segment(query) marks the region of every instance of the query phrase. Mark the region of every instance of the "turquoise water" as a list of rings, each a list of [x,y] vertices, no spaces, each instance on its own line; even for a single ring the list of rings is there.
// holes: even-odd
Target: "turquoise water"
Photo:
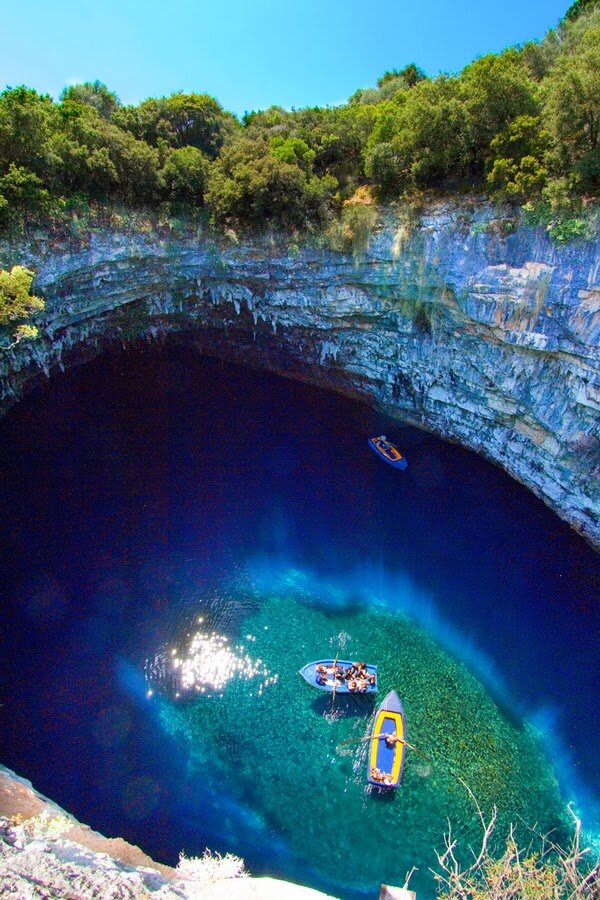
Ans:
[[[206,847],[243,856],[250,872],[301,881],[348,900],[376,897],[381,880],[401,885],[410,868],[420,900],[434,895],[435,848],[441,849],[449,819],[463,855],[479,842],[480,828],[471,791],[486,815],[497,805],[499,841],[511,823],[564,834],[567,802],[574,801],[592,838],[598,830],[598,665],[600,557],[523,488],[474,455],[387,419],[353,401],[271,376],[200,359],[184,347],[168,347],[100,359],[53,381],[12,412],[0,426],[0,451],[6,479],[1,494],[0,585],[6,614],[0,623],[1,759],[94,828],[133,841],[159,860],[175,863],[180,851],[199,856]],[[379,665],[380,694],[397,689],[405,705],[409,750],[401,789],[385,796],[366,787],[366,743],[375,705],[368,697],[333,698],[311,689],[297,674],[304,662],[339,653]],[[409,469],[399,474],[368,450],[366,438],[386,430],[409,457]]]
[[[209,613],[191,623],[179,645],[171,641],[148,666],[148,678],[162,727],[188,752],[190,771],[231,792],[242,809],[261,811],[259,830],[278,835],[294,858],[297,875],[308,872],[338,896],[374,896],[379,882],[402,884],[411,867],[419,868],[411,882],[427,894],[431,889],[430,867],[450,819],[463,848],[476,845],[481,833],[470,789],[487,816],[495,804],[502,810],[498,829],[501,834],[517,819],[537,824],[543,834],[558,827],[565,811],[555,778],[534,731],[506,718],[486,693],[479,681],[406,617],[375,604],[377,598],[350,594],[316,579],[299,569],[271,570],[269,579],[249,577],[223,591],[219,602],[209,601]],[[393,687],[402,695],[408,726],[408,739],[416,748],[408,753],[401,790],[383,793],[366,785],[367,744],[361,740],[371,729],[377,698],[328,696],[301,682],[298,670],[308,660],[338,653],[345,657],[375,659],[380,667],[380,699]],[[227,641],[214,639],[229,629],[215,627],[214,616],[250,603],[257,608],[243,617]]]

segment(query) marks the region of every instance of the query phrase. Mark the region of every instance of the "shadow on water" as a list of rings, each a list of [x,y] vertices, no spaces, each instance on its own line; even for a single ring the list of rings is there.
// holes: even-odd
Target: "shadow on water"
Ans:
[[[382,804],[393,804],[396,799],[396,789],[389,787],[380,787],[373,785],[369,785],[368,790],[369,801]]]
[[[313,700],[311,706],[314,712],[321,716],[335,715],[336,718],[342,718],[363,717],[372,713],[375,706],[375,698],[373,694],[364,696],[360,696],[344,694],[336,694],[334,699],[332,693],[323,693]]]

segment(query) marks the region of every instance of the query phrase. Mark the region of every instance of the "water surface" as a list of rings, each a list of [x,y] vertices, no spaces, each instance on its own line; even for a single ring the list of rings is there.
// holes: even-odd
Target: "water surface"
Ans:
[[[195,856],[207,846],[244,855],[249,871],[289,877],[349,898],[376,896],[379,880],[400,883],[413,864],[420,867],[413,883],[425,897],[433,890],[428,871],[450,815],[464,844],[477,838],[467,782],[484,808],[501,807],[501,827],[517,819],[560,828],[566,802],[574,798],[589,830],[599,830],[597,718],[600,557],[530,493],[476,455],[380,416],[361,404],[301,384],[198,357],[190,349],[169,346],[106,356],[54,379],[12,411],[0,425],[2,545],[1,703],[2,761],[99,831],[125,836],[162,861],[175,863],[180,850]],[[365,735],[374,709],[365,698],[331,704],[298,679],[301,664],[339,650],[381,665],[382,692],[395,687],[405,702],[408,736],[421,753],[408,755],[402,788],[391,799],[370,794],[363,783],[367,757],[363,743],[341,743]],[[385,431],[398,442],[410,461],[404,474],[384,464],[366,447],[367,436]]]

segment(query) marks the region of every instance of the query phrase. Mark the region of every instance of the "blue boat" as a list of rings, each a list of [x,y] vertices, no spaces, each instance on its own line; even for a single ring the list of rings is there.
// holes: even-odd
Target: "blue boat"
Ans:
[[[309,663],[302,668],[299,673],[310,685],[322,691],[331,692],[335,689],[336,693],[343,694],[371,694],[377,692],[377,666],[366,664],[355,663],[344,660],[325,659]],[[364,674],[358,669],[364,664]]]
[[[389,464],[398,469],[403,470],[407,468],[407,461],[395,445],[388,441],[386,435],[381,435],[377,437],[372,437],[368,439],[368,443],[372,450],[381,458]]]
[[[390,691],[386,696],[376,712],[373,730],[369,747],[368,758],[368,782],[381,788],[396,788],[401,780],[406,747],[404,712],[400,699],[395,691]]]

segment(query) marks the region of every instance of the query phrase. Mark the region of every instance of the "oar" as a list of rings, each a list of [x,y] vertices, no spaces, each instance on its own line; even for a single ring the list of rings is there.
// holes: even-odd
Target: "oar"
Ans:
[[[338,642],[338,647],[335,659],[333,665],[333,683],[332,700],[331,715],[333,715],[336,690],[337,685],[336,680],[336,669],[337,661],[339,657],[340,648]]]
[[[349,739],[340,742],[340,745],[343,745],[356,742],[385,739],[388,735],[384,733],[379,735],[372,734],[368,736],[359,738]],[[428,761],[432,761],[432,759],[417,748],[398,736],[394,735],[395,741],[404,745]]]

